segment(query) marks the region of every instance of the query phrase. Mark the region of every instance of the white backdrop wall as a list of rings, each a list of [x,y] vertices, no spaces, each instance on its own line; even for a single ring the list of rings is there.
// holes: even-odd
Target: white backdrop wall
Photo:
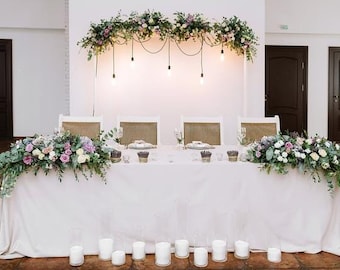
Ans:
[[[225,140],[227,144],[236,143],[237,130],[236,125],[237,116],[245,113],[254,116],[262,116],[264,112],[263,98],[264,94],[264,15],[265,9],[263,0],[251,1],[247,0],[235,1],[228,0],[222,1],[163,1],[151,0],[118,2],[107,0],[88,1],[72,0],[69,4],[70,89],[70,114],[75,115],[92,115],[94,109],[95,115],[104,115],[104,129],[108,130],[116,125],[117,115],[160,116],[161,120],[161,143],[166,144],[175,144],[175,139],[173,133],[174,128],[179,128],[181,115],[192,116],[213,116],[222,115],[224,119],[224,128]],[[182,54],[175,44],[171,44],[171,57],[172,77],[167,76],[168,57],[166,49],[155,55],[149,54],[138,44],[134,44],[135,68],[130,68],[131,44],[115,46],[115,62],[116,84],[111,85],[112,71],[112,50],[99,56],[97,77],[95,74],[95,61],[87,61],[86,51],[80,48],[76,44],[86,33],[91,22],[99,23],[100,19],[108,19],[118,13],[129,15],[132,11],[143,12],[149,9],[161,12],[172,20],[173,13],[179,11],[187,13],[201,13],[210,20],[221,20],[223,16],[228,17],[235,15],[246,21],[259,37],[258,53],[253,63],[248,62],[245,69],[243,57],[227,50],[224,63],[219,60],[221,47],[204,46],[203,64],[204,68],[204,84],[200,86],[200,56],[189,57]],[[198,44],[191,42],[181,44],[186,52],[191,53],[197,50]],[[148,49],[155,50],[161,46],[161,42],[155,39],[145,45]],[[243,94],[246,85],[246,95]]]
[[[65,86],[65,1],[55,0],[31,0],[27,1],[15,0],[7,1],[1,0],[0,19],[0,39],[12,39],[13,69],[13,112],[14,136],[31,136],[36,133],[44,134],[53,132],[57,125],[57,119],[59,112],[68,110],[66,101],[68,94]]]
[[[328,51],[329,47],[340,47],[340,18],[337,13],[340,8],[340,1],[336,0],[313,1],[305,0],[296,1],[292,0],[266,0],[266,45],[289,45],[308,46],[308,133],[311,135],[318,134],[322,136],[327,136],[328,130]],[[283,31],[280,27],[281,25],[285,25],[289,28]]]

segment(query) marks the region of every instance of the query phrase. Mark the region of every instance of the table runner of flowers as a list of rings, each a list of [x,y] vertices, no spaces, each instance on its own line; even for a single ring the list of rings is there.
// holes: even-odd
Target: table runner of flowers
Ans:
[[[340,147],[338,143],[330,141],[326,138],[317,135],[313,137],[301,136],[295,132],[290,134],[280,134],[273,136],[263,137],[261,140],[250,145],[248,151],[249,161],[252,162],[261,164],[261,169],[268,172],[275,171],[280,174],[287,174],[290,168],[295,168],[304,173],[309,173],[314,180],[314,181],[319,182],[323,177],[327,182],[329,191],[333,192],[336,186],[340,186],[340,167],[339,163],[340,157]]]
[[[236,16],[229,18],[223,17],[221,21],[217,21],[211,22],[199,13],[188,13],[178,12],[174,13],[174,19],[172,22],[160,12],[148,10],[140,14],[137,12],[132,12],[129,16],[118,13],[116,16],[109,19],[101,19],[99,23],[91,23],[87,34],[77,43],[83,48],[88,50],[88,60],[110,49],[115,44],[125,44],[132,39],[141,42],[147,41],[152,37],[157,37],[161,40],[169,39],[175,42],[182,42],[191,39],[204,41],[211,46],[222,45],[240,55],[246,54],[247,60],[252,60],[256,53],[256,49],[258,38],[246,22],[241,20]]]
[[[22,174],[28,172],[32,172],[36,175],[40,170],[47,175],[51,171],[56,172],[60,181],[62,181],[62,177],[64,172],[69,169],[73,171],[76,180],[79,180],[79,174],[87,179],[94,174],[100,176],[103,181],[106,182],[106,171],[109,167],[111,163],[110,156],[110,151],[106,146],[106,140],[112,136],[112,131],[102,134],[100,138],[91,139],[87,137],[72,135],[68,132],[58,132],[52,135],[45,136],[37,135],[17,141],[11,145],[10,150],[0,154],[0,179],[2,183],[0,190],[0,197],[5,197],[10,195],[14,189],[18,178]]]

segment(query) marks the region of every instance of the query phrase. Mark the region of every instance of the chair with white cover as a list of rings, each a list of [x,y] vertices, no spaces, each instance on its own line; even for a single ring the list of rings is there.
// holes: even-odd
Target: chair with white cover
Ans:
[[[117,116],[117,126],[123,128],[123,136],[120,143],[123,145],[128,145],[133,142],[137,140],[142,140],[153,145],[160,145],[160,116]]]
[[[243,142],[249,143],[260,140],[264,136],[272,136],[278,134],[280,131],[280,120],[278,115],[271,117],[238,117],[238,132],[243,134]]]
[[[61,114],[59,116],[59,131],[68,131],[73,135],[87,136],[88,137],[93,139],[94,138],[99,138],[101,132],[103,128],[103,116],[69,116]]]
[[[223,116],[211,117],[193,117],[181,116],[181,127],[183,131],[184,139],[184,144],[190,143],[194,141],[199,141],[213,145],[224,145],[223,136]]]

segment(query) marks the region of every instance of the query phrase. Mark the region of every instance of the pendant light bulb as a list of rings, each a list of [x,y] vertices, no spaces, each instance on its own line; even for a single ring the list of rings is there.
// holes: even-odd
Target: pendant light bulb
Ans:
[[[169,64],[168,68],[168,72],[167,73],[170,78],[172,74],[171,70],[171,67]]]
[[[112,86],[114,86],[116,85],[116,76],[113,72],[112,78],[112,82],[111,80]]]
[[[200,84],[203,85],[204,81],[204,77],[203,73],[201,73],[200,80]]]
[[[134,68],[135,67],[135,63],[134,58],[132,55],[130,64],[131,68]]]
[[[223,63],[224,59],[224,51],[222,48],[220,56],[220,59]]]

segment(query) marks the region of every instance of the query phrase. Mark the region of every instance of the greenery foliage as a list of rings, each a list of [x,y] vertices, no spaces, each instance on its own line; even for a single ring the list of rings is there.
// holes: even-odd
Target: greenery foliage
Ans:
[[[256,49],[258,38],[253,31],[247,24],[247,22],[241,20],[235,16],[229,19],[223,18],[222,22],[211,23],[201,14],[186,14],[182,12],[178,12],[174,13],[174,21],[172,22],[160,12],[148,10],[141,14],[133,12],[128,16],[122,16],[119,12],[116,17],[106,20],[102,19],[98,24],[94,23],[90,23],[90,28],[87,33],[77,44],[88,51],[88,60],[104,52],[115,44],[124,44],[133,39],[143,42],[155,36],[162,40],[170,39],[176,42],[188,41],[189,39],[205,41],[212,46],[217,45],[221,45],[225,46],[239,54],[246,54],[248,60],[252,60],[256,53]]]
[[[340,186],[340,167],[339,163],[340,157],[340,147],[337,143],[330,141],[326,138],[318,136],[311,137],[303,136],[294,133],[289,135],[279,134],[275,136],[264,137],[259,141],[251,144],[248,153],[251,162],[261,163],[261,169],[266,170],[268,173],[273,170],[280,174],[284,174],[288,173],[288,168],[296,168],[305,173],[310,173],[314,180],[319,182],[323,176],[326,180],[330,191],[333,191],[336,185]]]

